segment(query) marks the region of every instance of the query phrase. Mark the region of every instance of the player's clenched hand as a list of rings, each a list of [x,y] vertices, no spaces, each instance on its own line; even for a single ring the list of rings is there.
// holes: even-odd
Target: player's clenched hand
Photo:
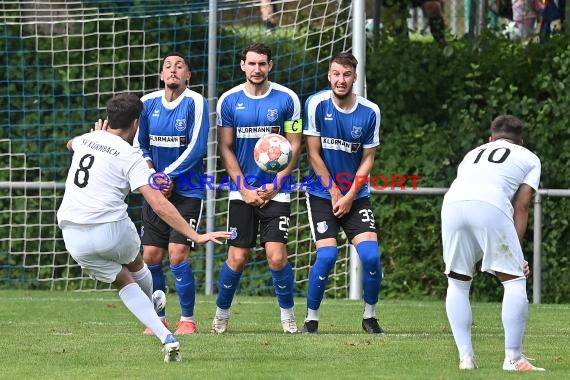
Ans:
[[[231,237],[231,233],[226,231],[217,231],[215,232],[211,232],[203,234],[198,234],[198,238],[194,240],[196,243],[201,244],[208,243],[206,242],[211,241],[218,244],[222,244],[222,240],[221,242],[220,239],[226,240],[230,238]]]
[[[101,119],[100,119],[94,123],[94,129],[91,130],[101,130],[106,131],[108,128],[108,121],[106,118],[104,121]]]
[[[165,187],[161,189],[161,193],[168,199],[172,194],[173,186],[173,182],[172,180],[165,183]]]
[[[523,262],[523,272],[526,278],[530,278],[529,277],[531,273],[529,265],[527,261],[525,259]]]
[[[257,189],[242,189],[240,192],[242,196],[244,202],[249,205],[259,207],[263,206],[266,202],[257,192]]]
[[[349,213],[351,209],[353,201],[353,198],[349,196],[345,195],[341,197],[334,203],[333,204],[333,213],[337,218],[341,218],[345,215]]]
[[[279,191],[279,187],[272,185],[274,184],[266,184],[266,185],[256,190],[258,196],[260,196],[264,201],[264,205],[272,199],[277,195]]]

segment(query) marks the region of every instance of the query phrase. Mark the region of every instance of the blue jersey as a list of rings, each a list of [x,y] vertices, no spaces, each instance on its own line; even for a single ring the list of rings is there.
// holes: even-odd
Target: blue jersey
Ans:
[[[381,116],[378,106],[365,98],[357,96],[355,105],[349,112],[339,108],[333,103],[331,90],[325,90],[311,96],[305,103],[305,112],[304,131],[305,135],[320,137],[322,158],[331,176],[343,194],[348,192],[362,160],[364,148],[373,148],[379,145],[379,135]],[[306,191],[310,194],[320,197],[330,199],[330,194],[328,190],[329,179],[322,179],[317,177],[312,167],[306,182]],[[356,198],[360,198],[369,195],[369,185],[362,185]]]
[[[205,195],[203,182],[204,168],[203,159],[207,151],[209,123],[207,101],[203,96],[187,88],[174,102],[167,102],[165,98],[165,91],[161,90],[150,93],[141,98],[144,106],[139,122],[138,136],[136,140],[144,157],[152,160],[155,169],[168,175],[174,182],[174,191],[183,196],[203,199]]]
[[[269,91],[261,96],[253,96],[248,94],[245,89],[245,84],[239,85],[224,93],[220,98],[217,105],[217,127],[234,128],[234,152],[245,179],[240,179],[238,186],[243,186],[244,180],[250,187],[259,187],[272,181],[276,174],[263,172],[254,161],[254,147],[257,141],[265,135],[272,133],[284,135],[284,125],[286,121],[299,120],[301,107],[299,98],[293,91],[281,85],[274,83],[270,83]],[[231,189],[235,189],[234,183]]]

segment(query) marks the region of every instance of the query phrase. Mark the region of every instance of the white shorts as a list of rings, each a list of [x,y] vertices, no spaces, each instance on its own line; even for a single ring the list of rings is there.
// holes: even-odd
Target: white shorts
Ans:
[[[82,225],[65,222],[62,226],[62,233],[66,248],[72,257],[82,268],[86,274],[98,280],[108,283],[114,282],[123,265],[133,262],[140,253],[140,239],[135,227],[130,219],[126,218],[119,221],[99,224]]]
[[[449,203],[444,203],[441,211],[442,225],[443,257],[445,264],[445,274],[452,272],[472,277],[476,263],[482,259],[481,271],[493,274],[500,272],[517,276],[524,277],[523,266],[524,258],[513,220],[498,208],[490,204],[479,201],[460,201]]]

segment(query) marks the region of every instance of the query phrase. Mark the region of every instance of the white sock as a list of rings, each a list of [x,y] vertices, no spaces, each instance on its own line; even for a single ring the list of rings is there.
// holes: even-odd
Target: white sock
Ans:
[[[151,273],[146,264],[144,264],[144,267],[140,270],[136,272],[131,272],[133,278],[142,290],[148,297],[150,299],[152,299],[153,285],[152,277]]]
[[[292,308],[280,308],[281,314],[281,319],[282,321],[294,319],[294,309]]]
[[[191,321],[195,322],[195,320],[194,316],[187,317],[183,316],[181,316],[180,319],[180,321]]]
[[[150,328],[153,332],[160,340],[163,344],[168,334],[169,335],[171,333],[163,324],[155,312],[154,307],[151,301],[136,283],[131,283],[122,288],[118,293],[124,304],[146,327]]]
[[[466,356],[473,356],[473,350],[471,338],[472,314],[469,298],[469,294],[471,281],[462,281],[451,278],[448,278],[448,284],[446,300],[446,309],[447,315],[459,354],[460,358]]]
[[[230,317],[230,309],[222,309],[218,307],[217,307],[215,316],[219,319],[229,319]]]
[[[522,344],[525,327],[528,314],[528,303],[526,289],[526,279],[523,277],[503,282],[504,292],[502,307],[502,320],[505,336],[505,357],[511,360],[515,360],[521,357],[522,353]]]
[[[319,319],[319,309],[315,310],[308,308],[307,311],[307,315],[305,319],[305,321],[313,320],[318,321]]]
[[[367,303],[366,302],[364,306],[363,319],[375,318],[376,316],[376,305],[372,305]]]

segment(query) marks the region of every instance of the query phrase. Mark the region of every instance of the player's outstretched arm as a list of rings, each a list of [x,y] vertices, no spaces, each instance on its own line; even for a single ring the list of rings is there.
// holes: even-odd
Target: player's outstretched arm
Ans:
[[[174,206],[162,195],[160,191],[153,189],[148,185],[142,185],[138,190],[156,213],[156,214],[170,226],[191,240],[199,244],[203,244],[210,241],[221,244],[221,239],[228,239],[231,235],[229,232],[223,231],[212,232],[204,234],[200,234],[190,227]]]

